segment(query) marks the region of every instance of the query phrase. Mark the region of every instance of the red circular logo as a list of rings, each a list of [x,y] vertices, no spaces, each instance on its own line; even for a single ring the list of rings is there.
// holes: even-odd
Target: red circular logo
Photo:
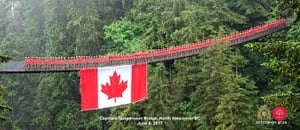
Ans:
[[[286,119],[287,117],[287,111],[285,107],[281,106],[276,106],[272,111],[272,116],[274,120],[278,121],[282,121]]]

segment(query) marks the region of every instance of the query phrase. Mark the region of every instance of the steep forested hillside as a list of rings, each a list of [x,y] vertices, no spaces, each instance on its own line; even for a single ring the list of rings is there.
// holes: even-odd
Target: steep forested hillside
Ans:
[[[148,99],[142,102],[110,108],[85,112],[80,111],[79,77],[77,72],[65,73],[0,74],[0,129],[22,129],[26,130],[43,129],[104,129],[200,129],[224,129],[228,130],[249,129],[300,129],[300,0],[138,0],[0,0],[0,55],[6,55],[15,60],[21,60],[25,57],[45,56],[49,57],[88,56],[129,53],[146,50],[166,48],[222,36],[233,33],[279,18],[287,18],[291,26],[285,30],[240,46],[231,47],[224,43],[217,43],[201,54],[183,59],[173,60],[148,65]],[[280,105],[285,107],[289,113],[284,125],[262,123],[259,112],[263,105],[267,105],[266,110],[272,111],[274,107]],[[149,121],[104,120],[104,117],[165,117],[163,121]],[[192,117],[192,120],[179,119]],[[177,117],[171,120],[166,117]]]

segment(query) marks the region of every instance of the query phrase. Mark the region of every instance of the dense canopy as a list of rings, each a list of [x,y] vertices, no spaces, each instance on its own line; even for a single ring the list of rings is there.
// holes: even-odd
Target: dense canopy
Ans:
[[[77,72],[61,73],[4,74],[0,74],[0,129],[23,129],[27,130],[38,129],[104,129],[200,129],[229,129],[300,129],[300,31],[300,4],[299,0],[201,0],[0,0],[0,56],[1,63],[8,60],[7,56],[15,60],[22,60],[26,57],[64,57],[120,54],[172,47],[227,35],[280,18],[286,18],[290,24],[288,29],[269,36],[234,47],[230,47],[227,43],[219,42],[202,53],[198,55],[186,58],[155,63],[148,65],[148,99],[142,102],[105,109],[86,112],[80,112],[80,105],[79,76]],[[281,125],[273,124],[274,119],[264,118],[259,114],[262,110],[271,111],[277,105],[284,106],[288,112],[287,119]],[[113,120],[115,116],[121,119]],[[261,122],[263,118],[266,122]]]

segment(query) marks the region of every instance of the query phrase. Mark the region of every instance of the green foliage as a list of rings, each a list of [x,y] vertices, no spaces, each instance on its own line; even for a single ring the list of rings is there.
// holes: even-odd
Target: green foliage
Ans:
[[[3,113],[9,110],[12,110],[11,107],[9,107],[4,99],[4,95],[5,96],[7,95],[7,91],[2,87],[0,87],[0,121],[2,122],[7,121],[9,120],[8,116],[7,118],[5,114],[4,116]],[[2,125],[1,122],[0,125]]]
[[[233,27],[237,27],[240,30],[247,28],[249,28],[258,24],[260,24],[266,20],[267,19],[266,17],[272,8],[272,3],[275,3],[271,0],[250,0],[252,1],[246,0],[237,0],[239,1],[231,0],[226,0],[229,4],[228,3],[229,8],[233,10],[235,12],[243,16],[244,16],[245,22],[246,23],[248,24],[243,25],[239,24],[237,25],[233,25]]]
[[[43,20],[44,18],[43,14],[43,10],[44,9],[40,8],[42,3],[38,0],[26,0],[28,1],[23,1],[15,2],[25,6],[15,6],[14,9],[15,9],[13,13],[17,17],[12,17],[11,19],[11,23],[7,25],[7,27],[5,31],[6,35],[3,39],[1,38],[1,43],[0,47],[3,52],[3,53],[8,54],[16,60],[20,60],[24,58],[25,54],[27,56],[43,56],[45,48],[45,44],[44,43],[46,39],[45,38],[43,33],[45,24],[44,26]],[[26,17],[30,17],[31,18],[26,18]],[[31,51],[34,50],[36,51]]]
[[[266,66],[273,69],[278,75],[280,79],[287,80],[290,82],[293,82],[297,84],[300,84],[300,76],[299,78],[300,73],[299,64],[300,46],[300,42],[296,41],[290,41],[286,42],[278,42],[274,43],[271,45],[265,46],[262,48],[265,53],[270,59],[267,63],[263,64]]]
[[[300,1],[298,0],[276,0],[276,10],[275,10],[277,15],[286,17],[290,17],[294,19],[294,22],[299,22],[300,20]]]
[[[144,28],[142,34],[142,42],[151,48],[157,49],[158,48],[164,48],[169,46],[180,45],[187,43],[198,41],[208,38],[212,38],[219,34],[225,34],[234,30],[226,23],[243,23],[243,16],[240,15],[230,10],[224,2],[220,1],[197,2],[191,1],[182,1],[178,0],[172,1],[158,0],[155,2],[143,1],[139,1],[136,6],[132,11],[134,17],[132,17],[136,23],[140,23]]]
[[[76,40],[74,40],[75,44],[75,48],[71,48],[75,50],[76,55],[94,55],[99,54],[100,47],[102,39],[102,32],[100,31],[102,26],[102,22],[98,15],[98,10],[96,5],[100,2],[96,0],[86,1],[76,0],[74,1],[70,1],[67,6],[68,6],[67,15],[70,19],[68,19],[66,27],[68,29],[74,33],[72,37]],[[90,8],[85,8],[85,6],[89,7]]]
[[[2,55],[0,55],[0,63],[2,63],[6,62],[11,59],[10,57]]]
[[[10,111],[13,109],[9,106],[8,105],[6,101],[5,100],[5,96],[9,95],[8,94],[8,93],[1,85],[0,88],[0,122],[1,120],[0,125],[4,125],[2,123],[9,120],[9,116],[8,118],[7,115],[4,114],[5,112]],[[0,55],[0,63],[2,63],[8,61],[10,58],[6,56]]]
[[[257,93],[256,88],[256,86],[254,86],[254,82],[242,77],[238,76],[231,80],[234,82],[230,82],[224,83],[228,85],[224,89],[226,93],[220,99],[220,104],[217,108],[217,114],[215,117],[218,123],[219,123],[216,129],[236,129],[240,128],[247,129],[254,129],[257,127],[250,124],[252,123],[249,123],[250,122],[254,123],[256,118],[254,109],[257,102],[257,100],[254,100]],[[230,81],[230,79],[227,79],[227,81]]]
[[[170,95],[170,94],[172,90],[167,77],[166,78],[166,73],[165,68],[163,64],[159,64],[154,68],[150,68],[149,71],[149,79],[148,88],[149,94],[147,102],[145,104],[146,106],[144,112],[145,116],[150,117],[166,117],[171,116],[171,115],[174,110],[174,108],[172,108],[171,100],[176,96],[174,95]],[[163,121],[163,124],[159,126],[151,126],[145,128],[149,129],[174,129],[174,125],[171,121],[167,120],[168,121]]]
[[[204,62],[201,72],[201,83],[197,85],[196,89],[192,94],[191,100],[195,104],[197,113],[202,116],[200,120],[196,123],[198,129],[235,129],[239,128],[250,129],[252,125],[244,122],[248,121],[252,123],[255,119],[253,115],[255,115],[253,110],[256,102],[253,98],[255,97],[256,92],[257,92],[253,82],[247,79],[240,76],[237,72],[233,71],[233,69],[238,60],[243,58],[239,55],[232,52],[228,46],[224,43],[218,43],[213,46],[209,48],[203,56]]]
[[[141,35],[141,27],[134,23],[126,19],[121,19],[120,21],[114,22],[108,26],[105,26],[104,28],[105,32],[105,39],[112,41],[108,47],[107,52],[112,53],[130,53],[145,50],[145,45],[140,44],[140,40],[139,36]]]
[[[142,117],[143,113],[141,110],[141,109],[145,108],[142,106],[146,105],[143,103],[137,103],[137,104],[122,106],[114,108],[111,109],[111,112],[110,117]],[[129,130],[134,129],[139,129],[143,127],[137,125],[140,120],[135,121],[117,120],[112,120],[107,122],[110,124],[109,127],[110,130],[123,129]]]
[[[250,79],[254,81],[256,86],[260,89],[259,93],[263,93],[267,91],[268,91],[268,85],[269,83],[272,79],[272,70],[269,68],[265,66],[260,65],[267,60],[266,56],[261,53],[260,52],[257,45],[255,45],[260,43],[254,43],[252,44],[248,44],[242,47],[241,50],[242,55],[246,58],[249,62],[246,63],[244,67],[240,69],[240,73],[244,76],[248,76],[249,78]],[[255,70],[257,71],[252,71]]]

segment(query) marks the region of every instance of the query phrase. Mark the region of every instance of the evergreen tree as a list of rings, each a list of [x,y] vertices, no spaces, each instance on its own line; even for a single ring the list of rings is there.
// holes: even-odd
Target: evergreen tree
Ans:
[[[101,54],[101,46],[103,43],[103,38],[102,34],[103,32],[101,30],[103,26],[103,23],[99,16],[98,11],[98,7],[97,9],[96,5],[99,5],[99,1],[95,0],[88,1],[74,0],[76,1],[71,1],[68,3],[68,7],[66,11],[66,17],[70,18],[69,20],[68,18],[66,29],[68,29],[68,31],[73,33],[71,35],[74,40],[74,47],[71,49],[74,49],[75,53],[75,55],[87,56]]]
[[[8,115],[4,115],[5,112],[13,109],[9,106],[8,105],[6,101],[5,100],[5,96],[9,94],[8,93],[1,85],[0,87],[0,122],[1,120],[0,126],[3,125],[2,123],[9,120],[10,119],[6,116]],[[7,56],[0,55],[0,63],[2,63],[7,61],[11,58],[5,57]]]
[[[149,77],[149,81],[148,86],[149,94],[147,102],[145,104],[146,108],[145,106],[144,115],[147,117],[166,117],[171,116],[174,110],[172,102],[174,95],[171,95],[171,88],[170,83],[165,70],[166,68],[162,65],[164,64],[158,64],[154,69],[150,68]],[[161,129],[159,130],[168,129],[174,129],[174,123],[169,120],[165,120],[162,125],[145,127],[148,129]]]
[[[255,88],[254,84],[250,82],[246,79],[241,77],[233,70],[238,59],[241,59],[239,55],[235,55],[230,49],[227,44],[223,43],[215,43],[212,47],[208,48],[206,52],[203,57],[204,58],[203,63],[202,70],[201,83],[197,86],[195,91],[192,95],[192,102],[194,102],[197,111],[201,118],[197,123],[197,129],[234,129],[243,128],[247,129],[247,127],[252,125],[242,121],[248,121],[253,119],[253,108],[255,105],[253,100],[255,92]]]
[[[230,79],[226,79],[225,93],[220,99],[220,103],[218,107],[217,108],[217,114],[215,117],[218,123],[216,129],[228,129],[230,130],[243,128],[244,129],[256,129],[257,127],[253,125],[255,121],[256,117],[256,111],[255,107],[258,101],[254,99],[257,93],[255,89],[254,82],[249,81],[247,78],[239,77],[241,76],[235,77],[227,77]]]

